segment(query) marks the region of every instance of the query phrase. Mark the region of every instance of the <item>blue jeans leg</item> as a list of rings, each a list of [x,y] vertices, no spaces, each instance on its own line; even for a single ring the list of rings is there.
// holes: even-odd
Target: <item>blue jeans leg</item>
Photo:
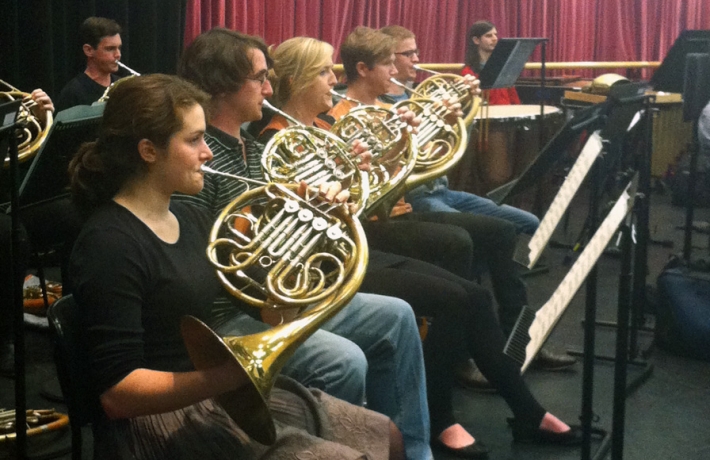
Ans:
[[[473,214],[497,217],[509,221],[515,225],[517,233],[534,234],[540,223],[539,219],[533,214],[518,208],[506,205],[499,206],[489,199],[465,192],[446,189],[438,189],[431,193],[421,193],[406,196],[415,212],[469,212]]]
[[[427,460],[433,458],[430,446],[430,426],[427,402],[422,346],[413,312],[409,304],[397,298],[371,294],[358,293],[348,305],[332,319],[324,325],[323,329],[348,338],[358,345],[364,352],[368,362],[368,369],[366,381],[368,407],[390,417],[402,432],[407,458],[411,460]]]

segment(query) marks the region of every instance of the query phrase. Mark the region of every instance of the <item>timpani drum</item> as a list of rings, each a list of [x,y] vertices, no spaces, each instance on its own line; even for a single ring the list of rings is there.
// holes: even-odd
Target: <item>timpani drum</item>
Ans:
[[[449,174],[450,187],[455,190],[461,190],[482,195],[518,177],[541,150],[539,129],[540,105],[497,105],[488,107],[488,119],[484,120],[486,108],[482,107],[474,123],[465,155]],[[564,124],[564,114],[558,107],[544,106],[544,128],[543,143],[547,142],[559,129]]]

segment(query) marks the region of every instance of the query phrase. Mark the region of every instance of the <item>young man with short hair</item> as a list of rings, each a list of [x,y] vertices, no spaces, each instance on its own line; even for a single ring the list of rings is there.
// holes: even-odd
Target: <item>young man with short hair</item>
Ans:
[[[60,111],[78,105],[90,105],[101,97],[109,86],[119,78],[114,74],[120,68],[116,62],[120,60],[122,43],[120,34],[121,28],[114,20],[100,17],[89,17],[80,26],[79,35],[85,57],[87,62],[85,70],[72,79],[62,90],[57,100],[57,110]]]
[[[419,63],[419,50],[416,43],[416,38],[413,32],[401,26],[395,25],[391,25],[380,29],[381,32],[391,37],[395,40],[395,65],[397,72],[393,77],[403,85],[411,87],[416,79],[417,70],[413,67]],[[396,85],[392,85],[387,95],[397,102],[409,99],[409,94],[404,87]]]
[[[377,99],[388,91],[392,85],[389,79],[393,77],[396,73],[392,51],[394,46],[394,40],[367,27],[361,26],[352,31],[341,46],[340,55],[343,62],[347,83],[346,96],[365,105],[378,105],[387,107],[391,104],[382,103]],[[339,119],[359,103],[342,99],[328,113],[335,118]],[[353,65],[345,65],[346,61]]]

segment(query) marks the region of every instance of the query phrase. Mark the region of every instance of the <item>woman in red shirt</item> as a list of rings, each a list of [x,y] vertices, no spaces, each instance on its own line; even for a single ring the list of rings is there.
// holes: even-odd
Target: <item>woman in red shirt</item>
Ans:
[[[476,21],[469,29],[467,35],[465,63],[466,65],[462,71],[462,75],[472,75],[477,78],[496,45],[498,40],[497,30],[493,24],[487,21]],[[489,105],[508,105],[521,103],[517,93],[514,87],[507,88],[493,89],[489,90]]]

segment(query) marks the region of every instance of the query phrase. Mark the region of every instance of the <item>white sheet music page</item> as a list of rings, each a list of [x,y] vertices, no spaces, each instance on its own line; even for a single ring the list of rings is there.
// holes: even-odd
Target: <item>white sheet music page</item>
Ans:
[[[532,269],[536,263],[578,189],[590,170],[592,165],[602,149],[602,140],[600,136],[600,131],[595,131],[589,138],[545,215],[538,229],[528,243],[530,251],[528,268]]]
[[[536,312],[535,319],[528,330],[530,341],[526,348],[526,358],[521,369],[521,373],[525,371],[553,329],[571,300],[606,247],[622,221],[633,205],[633,184],[633,180],[628,185],[600,226],[586,246],[584,250],[548,301]]]

